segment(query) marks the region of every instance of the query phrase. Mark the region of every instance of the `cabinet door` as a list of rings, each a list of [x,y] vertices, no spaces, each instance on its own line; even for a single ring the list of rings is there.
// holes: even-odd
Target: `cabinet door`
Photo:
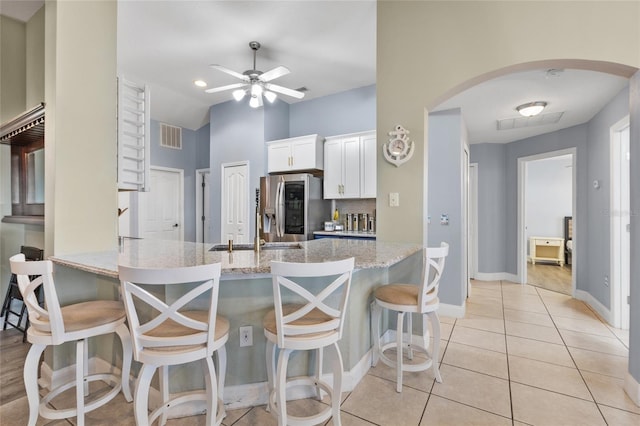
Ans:
[[[277,143],[269,144],[267,150],[268,173],[286,171],[291,170],[291,144],[287,142],[282,143]]]
[[[343,157],[342,152],[342,141],[338,139],[339,140],[327,140],[324,145],[324,199],[331,199],[342,198],[341,190],[342,180]]]
[[[342,140],[343,148],[343,174],[342,183],[343,185],[342,198],[360,198],[360,137],[350,137]]]
[[[376,134],[371,135],[363,136],[362,135],[360,145],[361,166],[360,193],[360,198],[375,198],[377,195],[377,183],[376,179],[377,167],[377,153]]]
[[[316,168],[316,143],[314,139],[310,141],[303,141],[292,143],[291,148],[292,163],[291,168],[293,170],[307,170]]]

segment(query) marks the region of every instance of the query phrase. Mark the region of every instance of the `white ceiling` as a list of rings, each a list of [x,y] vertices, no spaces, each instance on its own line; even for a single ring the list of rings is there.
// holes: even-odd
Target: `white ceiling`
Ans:
[[[164,1],[118,0],[118,73],[130,79],[148,84],[151,90],[152,118],[195,130],[208,122],[209,106],[232,99],[230,92],[208,94],[193,85],[193,79],[203,79],[212,87],[238,82],[232,77],[208,67],[216,63],[240,72],[252,68],[252,52],[248,45],[251,40],[259,41],[263,47],[258,51],[257,68],[264,71],[279,65],[286,65],[292,73],[276,80],[276,84],[296,89],[305,86],[308,90],[306,100],[376,83],[376,1],[204,1],[182,0]],[[628,79],[598,72],[569,69],[550,79],[544,70],[518,72],[481,83],[443,102],[435,111],[460,107],[469,132],[470,143],[505,143],[587,122],[628,83]],[[539,100],[549,102],[545,112],[563,111],[564,115],[557,124],[502,131],[496,131],[496,120],[519,116],[514,107],[523,103]],[[43,4],[43,0],[1,0],[0,13],[25,21]],[[297,100],[281,96],[287,102],[291,103]]]

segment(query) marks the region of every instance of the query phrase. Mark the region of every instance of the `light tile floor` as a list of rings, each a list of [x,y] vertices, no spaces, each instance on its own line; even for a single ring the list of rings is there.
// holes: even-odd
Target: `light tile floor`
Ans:
[[[402,394],[395,391],[395,371],[381,363],[371,369],[354,391],[343,395],[341,420],[343,425],[419,425],[640,425],[640,409],[624,393],[623,382],[628,360],[628,333],[610,327],[604,323],[583,303],[564,295],[539,288],[506,282],[479,282],[475,281],[467,305],[467,316],[462,319],[441,317],[443,333],[441,361],[442,384],[436,383],[431,372],[404,373]],[[91,425],[133,425],[132,406],[121,397],[92,413],[87,423]],[[262,407],[229,411],[223,425],[275,425],[277,421]],[[26,397],[0,407],[0,418],[4,424],[26,425]],[[314,409],[317,400],[292,401],[289,409],[300,414]],[[204,415],[189,418],[169,420],[168,425],[204,425]],[[46,423],[41,418],[37,425],[74,424],[73,419]]]

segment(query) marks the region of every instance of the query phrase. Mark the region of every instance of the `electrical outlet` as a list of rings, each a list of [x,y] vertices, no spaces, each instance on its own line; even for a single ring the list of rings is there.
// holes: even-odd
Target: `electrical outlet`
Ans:
[[[609,276],[605,274],[604,279],[604,283],[605,287],[609,287]]]
[[[398,207],[399,205],[399,193],[395,192],[393,193],[389,193],[389,206],[392,207]]]
[[[245,347],[254,345],[253,344],[253,339],[252,326],[243,326],[239,328],[240,347]]]

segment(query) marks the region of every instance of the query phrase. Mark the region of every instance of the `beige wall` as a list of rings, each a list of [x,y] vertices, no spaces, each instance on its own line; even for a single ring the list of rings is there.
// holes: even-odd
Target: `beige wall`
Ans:
[[[47,176],[45,200],[45,225],[46,255],[114,249],[117,245],[116,130],[116,52],[117,2],[113,0],[85,2],[47,2],[45,13],[46,30],[45,43],[45,96],[46,108],[45,137],[47,146],[45,163]]]
[[[15,20],[4,16],[0,16],[0,94],[0,123],[3,123],[15,117],[24,111],[25,105],[26,53],[25,49],[26,45],[26,29],[24,23]]]
[[[410,130],[417,147],[413,160],[398,168],[388,164],[382,156],[378,157],[377,235],[383,241],[426,241],[426,204],[425,199],[426,183],[425,164],[427,126],[425,109],[432,108],[449,96],[501,69],[537,61],[573,59],[610,62],[638,68],[640,64],[640,2],[576,2],[486,2],[480,1],[462,2],[428,1],[418,2],[378,1],[377,24],[377,135],[385,135],[398,123]],[[388,192],[400,192],[400,208],[388,207]],[[627,67],[610,67],[614,72],[629,76],[633,70]],[[521,37],[526,33],[536,33],[535,37]],[[380,137],[378,144],[382,144],[386,138]]]
[[[45,28],[44,24],[45,8],[43,7],[38,10],[26,24],[26,95],[25,109],[29,109],[44,101],[44,51],[45,45],[44,36]]]

